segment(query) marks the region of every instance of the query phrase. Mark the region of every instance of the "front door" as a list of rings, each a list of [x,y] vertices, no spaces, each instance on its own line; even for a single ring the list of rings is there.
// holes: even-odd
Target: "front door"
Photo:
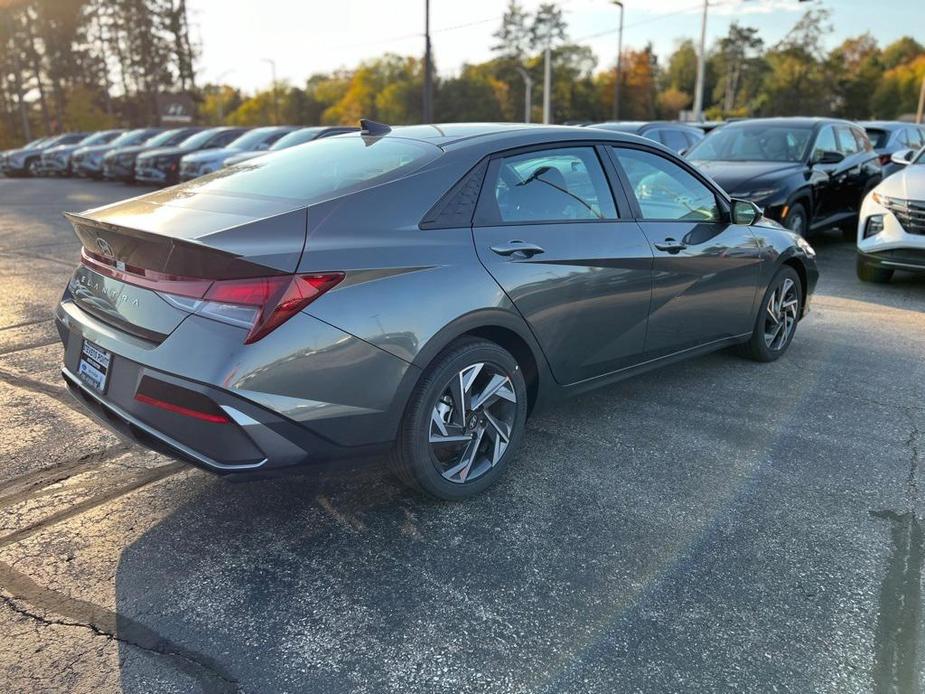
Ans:
[[[653,294],[646,341],[646,358],[652,359],[750,332],[762,256],[757,240],[747,227],[730,223],[713,190],[691,172],[661,154],[641,148],[619,146],[611,149],[633,198],[640,227],[651,245],[653,253]]]
[[[479,200],[473,232],[479,258],[524,317],[543,350],[557,382],[570,384],[623,368],[642,360],[652,281],[652,253],[644,234],[632,219],[619,219],[611,189],[594,146],[543,149],[496,159],[490,165]]]

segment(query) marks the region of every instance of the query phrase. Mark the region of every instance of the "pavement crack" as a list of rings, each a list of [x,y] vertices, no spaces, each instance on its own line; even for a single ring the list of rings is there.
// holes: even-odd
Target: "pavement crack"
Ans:
[[[85,454],[74,460],[65,461],[0,483],[0,508],[7,507],[32,498],[43,490],[53,485],[58,484],[97,466],[129,452],[133,447],[127,444],[120,443],[89,454]]]
[[[0,356],[7,355],[38,348],[51,346],[56,344],[60,344],[60,339],[56,337],[51,339],[47,339],[22,345],[15,345],[9,348],[0,349]]]
[[[906,407],[905,411],[910,423],[910,432],[905,442],[905,446],[910,450],[909,468],[906,483],[906,492],[910,507],[910,510],[914,512],[920,499],[920,492],[918,482],[918,475],[920,458],[920,454],[918,441],[921,434],[914,415],[910,409]]]
[[[39,585],[29,577],[6,564],[0,562],[0,589],[5,592],[0,598],[14,612],[45,626],[61,626],[88,629],[96,635],[151,653],[169,658],[179,670],[196,679],[207,693],[241,692],[240,683],[220,662],[207,655],[173,642],[142,623],[95,604]],[[50,618],[36,610],[61,616],[63,618]],[[37,609],[30,609],[20,604],[25,603]]]
[[[38,522],[0,537],[0,548],[13,544],[39,532],[52,525],[68,519],[150,484],[190,468],[186,464],[177,462],[165,465],[150,471],[129,483],[104,494],[88,499],[49,516]]]

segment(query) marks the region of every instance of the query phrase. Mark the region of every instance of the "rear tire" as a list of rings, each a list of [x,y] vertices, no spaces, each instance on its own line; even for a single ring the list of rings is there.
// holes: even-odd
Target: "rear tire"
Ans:
[[[751,338],[741,346],[741,354],[758,362],[769,362],[777,360],[786,352],[795,334],[803,301],[802,288],[797,272],[789,266],[782,266],[770,283],[762,300]]]
[[[858,257],[856,263],[856,272],[858,277],[861,281],[875,283],[889,283],[895,271],[888,269],[884,269],[872,266],[867,263]]]
[[[452,344],[437,356],[423,373],[411,396],[400,426],[399,435],[389,460],[391,469],[402,482],[431,496],[446,500],[460,500],[480,493],[496,481],[518,449],[523,436],[527,407],[527,391],[522,371],[513,356],[497,344],[482,339],[464,338]]]

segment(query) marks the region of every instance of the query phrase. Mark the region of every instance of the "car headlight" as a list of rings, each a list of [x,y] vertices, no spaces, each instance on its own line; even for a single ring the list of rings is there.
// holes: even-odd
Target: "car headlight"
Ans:
[[[805,238],[798,236],[796,242],[799,248],[801,248],[808,257],[815,257],[816,253],[814,249],[811,245]]]

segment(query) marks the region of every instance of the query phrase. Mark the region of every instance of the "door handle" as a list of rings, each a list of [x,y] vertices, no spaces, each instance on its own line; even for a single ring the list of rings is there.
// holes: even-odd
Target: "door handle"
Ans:
[[[682,241],[677,241],[672,238],[668,238],[661,242],[657,242],[653,244],[657,250],[672,253],[676,253],[688,247],[687,244]]]
[[[523,254],[527,258],[544,252],[543,248],[535,244],[529,243],[519,240],[513,240],[505,244],[491,246],[491,250],[495,253],[502,256],[511,256],[517,253]]]

